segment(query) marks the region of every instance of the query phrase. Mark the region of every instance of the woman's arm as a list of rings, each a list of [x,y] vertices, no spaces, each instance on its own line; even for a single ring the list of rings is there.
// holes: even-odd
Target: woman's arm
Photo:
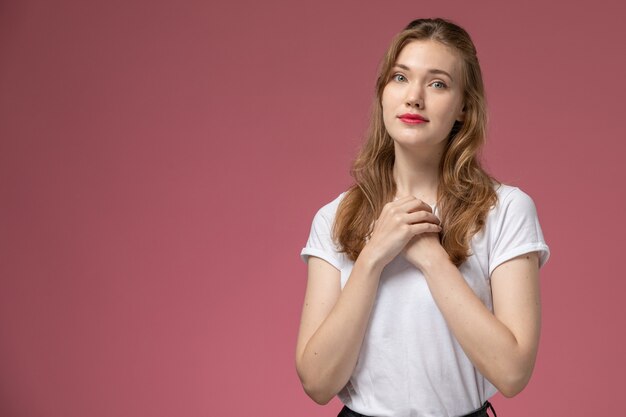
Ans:
[[[521,255],[498,266],[493,272],[491,278],[494,313],[486,307],[469,286],[456,266],[451,262],[435,234],[418,236],[407,246],[406,255],[423,273],[433,296],[448,325],[473,364],[505,397],[511,397],[521,392],[528,382],[533,370],[538,347],[540,331],[540,316],[539,265],[537,252]]]
[[[346,384],[355,367],[377,290],[381,269],[368,260],[368,256],[360,256],[356,261],[350,278],[342,291],[340,287],[340,272],[321,258],[310,257],[308,261],[308,279],[296,352],[296,368],[306,393],[319,404],[327,404]]]
[[[387,204],[376,222],[370,239],[356,260],[349,278],[342,291],[340,283],[340,272],[326,261],[310,256],[308,262],[308,279],[296,352],[296,363],[297,371],[306,392],[316,403],[325,404],[343,388],[348,381],[355,367],[376,295],[381,273],[384,266],[400,253],[410,239],[420,234],[440,231],[438,218],[430,212],[430,207],[413,197],[407,197]]]

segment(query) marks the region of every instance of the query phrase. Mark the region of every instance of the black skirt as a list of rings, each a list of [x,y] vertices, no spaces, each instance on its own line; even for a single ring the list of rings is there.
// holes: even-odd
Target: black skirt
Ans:
[[[493,417],[497,417],[496,413],[493,407],[489,401],[486,401],[483,406],[476,410],[459,417],[490,417],[486,410],[491,409]],[[341,410],[337,417],[374,417],[372,416],[367,416],[356,412],[350,409],[345,405]]]

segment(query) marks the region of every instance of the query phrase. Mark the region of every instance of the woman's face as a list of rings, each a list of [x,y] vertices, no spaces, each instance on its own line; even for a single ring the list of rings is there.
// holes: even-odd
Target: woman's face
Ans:
[[[392,70],[390,78],[383,91],[381,100],[385,127],[397,145],[414,148],[434,147],[444,149],[445,141],[453,126],[455,120],[462,121],[464,116],[463,107],[463,87],[461,79],[461,59],[448,47],[436,41],[428,40],[411,41],[402,49]],[[416,119],[418,115],[426,120],[420,121]]]

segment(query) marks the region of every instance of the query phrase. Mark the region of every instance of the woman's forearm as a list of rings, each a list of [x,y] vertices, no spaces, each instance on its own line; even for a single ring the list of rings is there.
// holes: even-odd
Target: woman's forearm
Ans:
[[[336,303],[326,318],[309,340],[297,361],[297,370],[305,390],[310,397],[320,404],[325,404],[337,394],[347,383],[355,367],[377,291],[382,267],[362,252],[353,267],[351,274]]]
[[[446,255],[435,258],[421,268],[434,299],[454,335],[471,361],[482,374],[497,387],[502,394],[508,397],[514,396],[524,388],[530,377],[534,366],[538,336],[538,322],[536,328],[537,335],[531,335],[532,331],[517,332],[517,338],[514,331],[506,325],[487,308],[468,285],[457,267],[449,261]],[[523,320],[539,320],[539,305],[536,310]]]

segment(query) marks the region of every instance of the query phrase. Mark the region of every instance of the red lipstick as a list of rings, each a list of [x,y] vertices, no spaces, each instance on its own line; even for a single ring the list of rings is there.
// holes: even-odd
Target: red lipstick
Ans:
[[[428,119],[427,119],[422,116],[418,114],[407,113],[399,116],[398,117],[399,119],[405,123],[410,124],[418,124],[428,122]]]

